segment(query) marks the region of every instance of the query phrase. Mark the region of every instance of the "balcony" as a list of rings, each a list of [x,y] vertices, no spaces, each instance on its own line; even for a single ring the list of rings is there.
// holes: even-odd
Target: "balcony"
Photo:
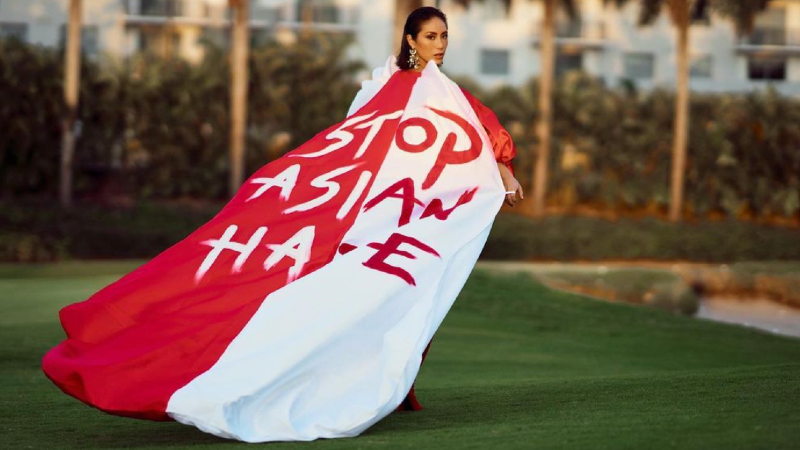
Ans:
[[[784,55],[800,55],[800,28],[772,27],[757,27],[748,35],[740,37],[736,47],[738,52],[742,53],[751,54],[756,53],[761,54],[766,53]]]
[[[189,3],[185,0],[124,0],[125,10],[124,20],[127,26],[148,26],[181,25],[212,26],[220,27],[228,25],[230,21],[224,13],[214,14],[207,5],[203,10],[191,11]]]
[[[176,25],[185,25],[223,29],[231,25],[232,11],[224,6],[208,6],[192,10],[189,0],[124,0],[125,10],[124,21],[128,27],[138,27]],[[309,28],[320,31],[338,32],[355,30],[359,17],[360,9],[353,7],[346,8],[331,6],[311,8],[304,21],[300,16],[295,20],[286,20],[283,7],[271,7],[261,6],[256,2],[252,2],[249,21],[251,29],[262,30],[273,28],[296,29]]]
[[[331,2],[330,4],[323,3],[319,4],[303,1],[296,3],[295,21],[283,20],[278,26],[288,29],[309,29],[317,31],[330,32],[351,32],[355,31],[360,20],[360,7],[345,7],[339,6]]]
[[[144,16],[169,17],[179,17],[184,15],[184,5],[182,0],[140,0],[139,5],[139,15]]]

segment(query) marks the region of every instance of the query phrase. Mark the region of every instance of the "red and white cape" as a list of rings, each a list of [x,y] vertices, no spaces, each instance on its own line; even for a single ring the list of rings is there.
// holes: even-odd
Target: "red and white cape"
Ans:
[[[108,413],[155,420],[176,420],[219,436],[250,442],[309,440],[357,435],[402,405],[412,387],[425,350],[474,266],[505,195],[495,160],[510,165],[515,146],[493,113],[430,64],[421,73],[398,70],[392,59],[364,84],[348,117],[282,157],[262,167],[246,181],[233,198],[213,219],[157,257],[82,302],[65,307],[59,314],[68,338],[44,356],[43,371],[64,392]]]

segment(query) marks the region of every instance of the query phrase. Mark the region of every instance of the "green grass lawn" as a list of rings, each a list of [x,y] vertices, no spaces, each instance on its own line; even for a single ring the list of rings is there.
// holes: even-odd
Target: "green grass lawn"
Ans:
[[[435,448],[614,449],[800,449],[800,340],[620,303],[608,303],[547,289],[525,275],[498,275],[476,270],[437,334],[416,383],[424,411],[393,413],[357,438],[271,444],[268,448]],[[164,448],[231,448],[245,444],[216,438],[178,423],[155,423],[105,415],[63,394],[44,377],[39,366],[42,355],[64,337],[56,317],[59,307],[85,298],[139,263],[121,263],[25,267],[0,265],[0,448]]]

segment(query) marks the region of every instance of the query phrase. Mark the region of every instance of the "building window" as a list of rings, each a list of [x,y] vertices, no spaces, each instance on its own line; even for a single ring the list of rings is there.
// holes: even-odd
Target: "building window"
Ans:
[[[487,75],[505,75],[509,74],[509,63],[510,55],[508,50],[486,49],[481,50],[481,73]]]
[[[787,27],[786,10],[781,7],[772,7],[757,15],[754,22],[754,29],[747,38],[747,43],[753,45],[787,45]]]
[[[97,54],[99,49],[98,28],[96,25],[86,25],[81,28],[81,53],[88,55],[93,55]],[[67,34],[67,30],[68,24],[61,24],[59,31],[59,47],[63,49],[66,48]]]
[[[693,78],[713,78],[713,59],[711,55],[701,55],[694,58],[691,63],[690,68],[690,76]]]
[[[558,38],[579,38],[583,36],[583,27],[581,19],[578,17],[570,17],[563,9],[559,8],[556,13],[555,22],[555,36]]]
[[[632,79],[652,79],[654,75],[654,55],[649,53],[628,53],[624,55],[624,69],[626,77]]]
[[[272,24],[283,20],[283,7],[266,7],[254,2],[251,7],[251,20],[262,21]]]
[[[336,23],[340,22],[340,11],[333,0],[299,0],[297,3],[297,16],[299,21],[309,21],[319,23]]]
[[[753,55],[748,60],[748,76],[750,80],[786,80],[786,58],[774,56],[759,56]]]
[[[27,35],[28,25],[25,23],[15,23],[7,22],[5,23],[0,23],[0,39],[4,39],[8,38],[12,39],[16,39],[23,42],[27,41]]]
[[[774,27],[770,28],[766,27],[761,27],[759,28],[755,28],[750,34],[745,37],[745,42],[750,45],[772,45],[781,46],[786,45],[789,41],[787,38],[788,33],[786,28],[780,28]]]
[[[583,37],[583,23],[579,20],[565,20],[563,21],[557,21],[555,25],[555,36],[558,38],[579,38]]]
[[[559,52],[556,57],[555,65],[556,75],[561,76],[567,73],[575,71],[581,71],[583,68],[583,56],[582,52],[573,52],[569,53],[563,52]]]

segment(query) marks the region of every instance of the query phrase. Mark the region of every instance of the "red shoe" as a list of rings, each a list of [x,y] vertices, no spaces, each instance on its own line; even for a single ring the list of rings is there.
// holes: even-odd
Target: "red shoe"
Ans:
[[[397,407],[396,411],[415,411],[422,410],[423,408],[416,398],[414,391],[414,386],[413,383],[409,392],[401,404]]]
[[[412,387],[403,401],[396,409],[396,411],[415,411],[422,410],[423,408],[416,398],[414,388],[415,383],[412,383]],[[422,355],[421,364],[422,365],[430,347],[431,342],[429,342],[427,346]]]

